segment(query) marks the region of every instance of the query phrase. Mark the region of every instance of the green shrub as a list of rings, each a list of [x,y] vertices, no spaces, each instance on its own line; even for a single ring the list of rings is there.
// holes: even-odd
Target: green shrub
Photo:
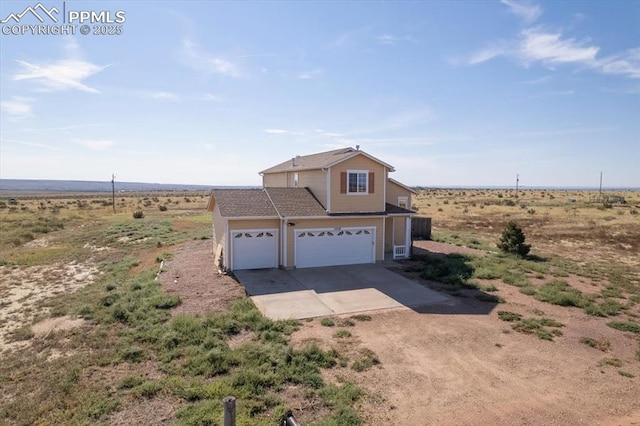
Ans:
[[[640,334],[640,324],[633,322],[621,322],[613,321],[606,324],[610,327],[618,330]]]
[[[525,236],[522,230],[515,222],[511,221],[507,225],[503,230],[501,238],[497,245],[500,250],[506,253],[513,254],[521,257],[525,257],[529,253],[531,246],[525,243]]]
[[[350,331],[345,329],[340,329],[336,331],[333,336],[336,338],[347,338],[352,336],[352,335]]]
[[[321,323],[321,325],[328,327],[333,327],[335,324],[334,320],[333,320],[330,318],[322,318]]]
[[[583,337],[580,339],[580,343],[582,343],[586,345],[600,350],[604,352],[607,352],[610,348],[610,343],[608,340],[604,339],[596,339],[587,337]]]
[[[141,219],[145,217],[144,212],[140,209],[133,211],[133,215],[132,213],[134,219]]]
[[[363,314],[355,314],[357,315],[353,315],[349,318],[351,318],[358,321],[371,321],[372,319],[373,318],[369,315]]]
[[[565,280],[553,280],[540,287],[534,297],[535,299],[552,304],[563,306],[585,307],[588,303],[580,291],[571,287]]]
[[[504,320],[502,321],[513,322],[519,321],[522,319],[522,315],[513,312],[505,311],[498,311],[498,315],[499,319]]]

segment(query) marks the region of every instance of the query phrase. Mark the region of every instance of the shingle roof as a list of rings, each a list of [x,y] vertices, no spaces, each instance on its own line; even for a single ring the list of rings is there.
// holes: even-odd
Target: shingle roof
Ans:
[[[281,217],[327,216],[326,211],[318,201],[307,188],[291,188],[270,187],[264,188]]]
[[[386,203],[386,209],[385,213],[388,214],[415,214],[415,212],[389,203]]]
[[[393,170],[393,167],[362,151],[352,148],[344,148],[336,150],[329,151],[303,156],[298,156],[267,169],[260,172],[262,174],[277,173],[287,171],[296,171],[318,169],[328,167],[359,154],[364,155],[371,159],[380,163]]]
[[[223,217],[278,217],[276,210],[263,189],[213,189],[212,195]]]

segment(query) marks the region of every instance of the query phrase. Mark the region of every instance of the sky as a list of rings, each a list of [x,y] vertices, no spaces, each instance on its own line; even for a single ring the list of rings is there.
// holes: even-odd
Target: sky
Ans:
[[[20,1],[1,1],[0,86],[0,179],[53,179],[110,181],[113,173],[118,181],[218,185],[261,185],[260,171],[298,155],[355,146],[396,168],[390,176],[410,186],[513,186],[518,174],[521,186],[598,186],[601,171],[604,187],[640,187],[640,1],[499,1],[349,2],[79,1]],[[63,28],[63,34],[31,34],[28,25],[36,25]],[[83,24],[90,34],[80,33]]]

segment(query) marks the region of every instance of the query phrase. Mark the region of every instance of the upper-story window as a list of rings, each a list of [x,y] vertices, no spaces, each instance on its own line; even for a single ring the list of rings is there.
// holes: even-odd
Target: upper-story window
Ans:
[[[299,177],[298,172],[294,172],[293,181],[293,186],[297,188],[299,185]]]
[[[347,192],[350,194],[364,194],[368,193],[368,171],[355,170],[353,171],[348,171],[348,185]]]
[[[408,197],[406,196],[399,196],[398,199],[398,206],[405,209],[408,209]]]

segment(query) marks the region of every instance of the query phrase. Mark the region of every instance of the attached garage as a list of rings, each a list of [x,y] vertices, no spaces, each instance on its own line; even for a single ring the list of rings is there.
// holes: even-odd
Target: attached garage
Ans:
[[[232,262],[234,270],[273,268],[278,267],[278,235],[276,229],[243,230],[231,230]]]
[[[375,227],[353,227],[355,228],[307,229],[295,230],[295,266],[299,268],[371,263],[375,262],[376,245]]]

